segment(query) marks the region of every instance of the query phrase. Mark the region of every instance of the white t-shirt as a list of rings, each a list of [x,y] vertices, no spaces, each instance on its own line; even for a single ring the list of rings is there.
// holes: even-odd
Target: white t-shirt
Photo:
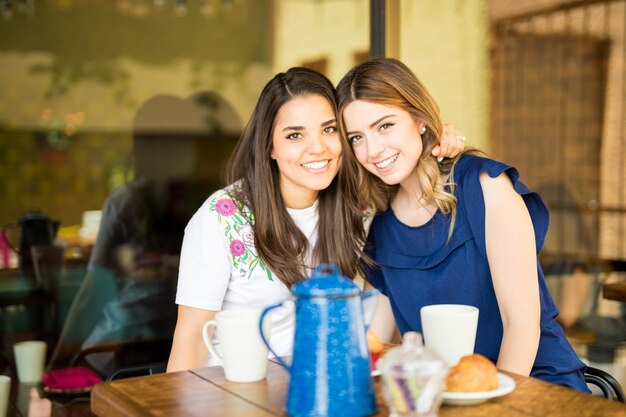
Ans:
[[[186,227],[181,253],[176,303],[182,305],[207,310],[219,311],[235,308],[262,308],[289,298],[291,292],[259,258],[254,245],[254,235],[252,227],[230,196],[226,188],[212,194],[194,215]],[[272,310],[272,321],[280,323],[271,327],[270,345],[279,356],[291,355],[295,319],[292,304],[288,303],[288,307]],[[301,210],[287,209],[295,223],[308,239],[310,249],[314,247],[317,239],[318,214],[316,201],[312,206]],[[216,365],[217,361],[210,357],[207,365]]]

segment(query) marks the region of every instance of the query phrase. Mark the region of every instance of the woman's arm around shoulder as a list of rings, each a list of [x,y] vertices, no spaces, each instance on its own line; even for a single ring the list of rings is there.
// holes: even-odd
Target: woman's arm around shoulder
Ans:
[[[503,336],[497,366],[501,369],[523,375],[529,375],[535,359],[539,343],[540,331],[540,306],[535,235],[530,215],[522,198],[514,189],[508,176],[504,173],[492,179],[485,171],[479,176],[485,202],[485,222],[486,250],[494,287],[503,324]]]
[[[173,342],[167,367],[167,372],[181,371],[203,367],[205,366],[208,358],[208,352],[202,337],[202,330],[203,326],[207,321],[215,318],[216,311],[204,310],[186,306],[179,305],[178,310],[178,317],[174,334]]]

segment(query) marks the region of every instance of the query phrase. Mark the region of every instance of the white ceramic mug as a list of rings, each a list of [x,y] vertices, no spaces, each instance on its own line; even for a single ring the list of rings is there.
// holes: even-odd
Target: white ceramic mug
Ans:
[[[463,356],[473,354],[476,336],[479,312],[478,308],[469,305],[451,304],[440,304],[421,307],[420,313],[425,346],[441,358],[449,366],[455,366]]]
[[[17,375],[20,382],[25,383],[32,383],[39,382],[44,372],[47,346],[45,341],[24,341],[22,342],[18,342],[13,345],[14,354],[17,371]]]
[[[4,375],[0,375],[0,417],[6,417],[8,408],[10,393],[11,381],[10,377]]]
[[[202,335],[206,346],[209,351],[220,363],[224,369],[226,379],[233,382],[252,382],[264,379],[266,375],[268,363],[268,349],[261,339],[259,329],[260,310],[252,309],[232,309],[218,312],[214,320],[210,320],[205,323],[202,330]],[[209,336],[209,330],[212,326],[217,329],[221,353],[216,348]],[[263,323],[264,332],[269,338],[272,322],[268,316]]]

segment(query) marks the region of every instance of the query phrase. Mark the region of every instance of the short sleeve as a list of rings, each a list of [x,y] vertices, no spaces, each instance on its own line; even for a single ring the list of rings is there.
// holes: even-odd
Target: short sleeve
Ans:
[[[534,230],[537,253],[543,247],[549,224],[549,212],[543,200],[539,194],[528,189],[526,185],[520,180],[520,174],[515,168],[494,160],[475,156],[466,156],[459,163],[454,173],[455,181],[458,185],[457,196],[467,219],[481,254],[487,259],[485,233],[485,206],[482,188],[480,181],[480,174],[486,172],[490,177],[495,178],[504,173],[509,177],[515,191],[522,197],[530,215]]]
[[[225,294],[227,290],[232,271],[229,251],[223,231],[215,211],[210,209],[210,202],[215,198],[215,194],[207,200],[191,219],[186,227],[181,252],[178,285],[176,299],[177,304],[201,309],[217,311],[221,309]]]

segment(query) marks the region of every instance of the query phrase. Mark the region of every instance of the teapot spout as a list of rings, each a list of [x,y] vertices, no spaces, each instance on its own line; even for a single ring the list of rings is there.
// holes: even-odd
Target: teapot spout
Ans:
[[[51,235],[53,240],[56,238],[61,222],[60,220],[52,220],[51,223]]]

